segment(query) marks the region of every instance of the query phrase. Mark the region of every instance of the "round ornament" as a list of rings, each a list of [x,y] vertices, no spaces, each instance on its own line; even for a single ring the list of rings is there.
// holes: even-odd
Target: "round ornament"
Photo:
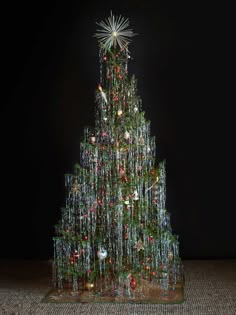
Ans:
[[[99,250],[98,249],[97,255],[100,260],[103,260],[107,257],[107,253],[108,254],[106,249],[102,248]]]
[[[133,200],[139,200],[138,193],[136,189],[133,194]]]
[[[127,141],[130,137],[130,134],[127,130],[124,134],[124,137]]]
[[[173,258],[173,253],[174,252],[170,251],[168,257],[171,261]]]
[[[119,109],[117,113],[118,116],[120,117],[122,114],[123,113],[121,109]]]
[[[93,135],[91,138],[90,136],[90,143],[93,144],[95,143],[96,139]]]
[[[137,283],[135,279],[132,277],[130,282],[130,286],[133,290],[134,289],[137,287]]]

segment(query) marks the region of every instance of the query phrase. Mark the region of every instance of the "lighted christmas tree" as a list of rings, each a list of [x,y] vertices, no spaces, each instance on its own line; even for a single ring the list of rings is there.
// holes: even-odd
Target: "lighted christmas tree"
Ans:
[[[109,18],[99,23],[100,28],[94,35],[99,41],[100,82],[96,91],[95,128],[85,128],[80,147],[80,161],[74,166],[74,174],[65,174],[66,198],[65,207],[61,209],[61,218],[56,227],[56,235],[54,239],[54,269],[53,279],[55,287],[62,290],[68,289],[82,296],[86,290],[88,297],[100,298],[111,297],[127,299],[149,300],[149,294],[154,291],[157,300],[170,295],[170,291],[174,292],[183,281],[183,267],[179,252],[178,236],[173,235],[170,222],[170,215],[166,209],[166,185],[165,162],[157,163],[155,137],[150,135],[150,122],[145,117],[137,87],[137,81],[133,75],[130,79],[128,72],[128,62],[130,58],[128,47],[131,37],[135,35],[129,27],[129,20],[112,14]],[[156,292],[160,292],[158,297]]]

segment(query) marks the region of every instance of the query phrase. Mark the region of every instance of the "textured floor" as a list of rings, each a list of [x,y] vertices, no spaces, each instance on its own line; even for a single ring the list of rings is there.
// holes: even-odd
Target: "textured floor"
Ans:
[[[92,304],[66,303],[62,304],[58,303],[42,303],[41,301],[51,287],[50,274],[50,264],[47,262],[10,262],[4,261],[0,262],[0,315],[9,314],[13,315],[44,314],[57,314],[55,315],[68,314],[126,314],[132,315],[139,314],[161,314],[165,315],[169,314],[204,315],[210,314],[219,315],[236,315],[236,260],[184,260],[185,280],[185,302],[181,304],[169,305],[162,305],[118,304]]]

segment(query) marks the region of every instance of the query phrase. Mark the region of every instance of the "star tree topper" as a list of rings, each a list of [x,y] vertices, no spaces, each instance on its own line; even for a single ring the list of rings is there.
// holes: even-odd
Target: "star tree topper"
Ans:
[[[95,24],[99,25],[102,29],[97,29],[97,31],[94,35],[98,40],[101,45],[102,48],[106,51],[110,49],[113,45],[115,48],[118,46],[122,49],[128,48],[127,47],[130,42],[130,38],[138,34],[133,33],[132,29],[129,29],[129,18],[125,19],[124,17],[118,16],[114,16],[111,11],[110,16],[110,17],[109,17],[103,21]]]

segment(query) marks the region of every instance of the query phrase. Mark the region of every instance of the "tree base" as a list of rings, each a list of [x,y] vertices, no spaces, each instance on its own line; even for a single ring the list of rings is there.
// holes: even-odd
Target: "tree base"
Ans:
[[[70,289],[53,289],[49,291],[42,301],[47,303],[119,303],[156,304],[171,304],[180,303],[184,302],[184,282],[178,282],[174,289],[170,289],[166,291],[161,290],[159,286],[155,285],[148,281],[142,279],[142,291],[137,288],[130,292],[126,292],[121,290],[105,290],[101,293],[102,292],[97,293],[91,289],[92,290],[79,290],[75,292]]]

